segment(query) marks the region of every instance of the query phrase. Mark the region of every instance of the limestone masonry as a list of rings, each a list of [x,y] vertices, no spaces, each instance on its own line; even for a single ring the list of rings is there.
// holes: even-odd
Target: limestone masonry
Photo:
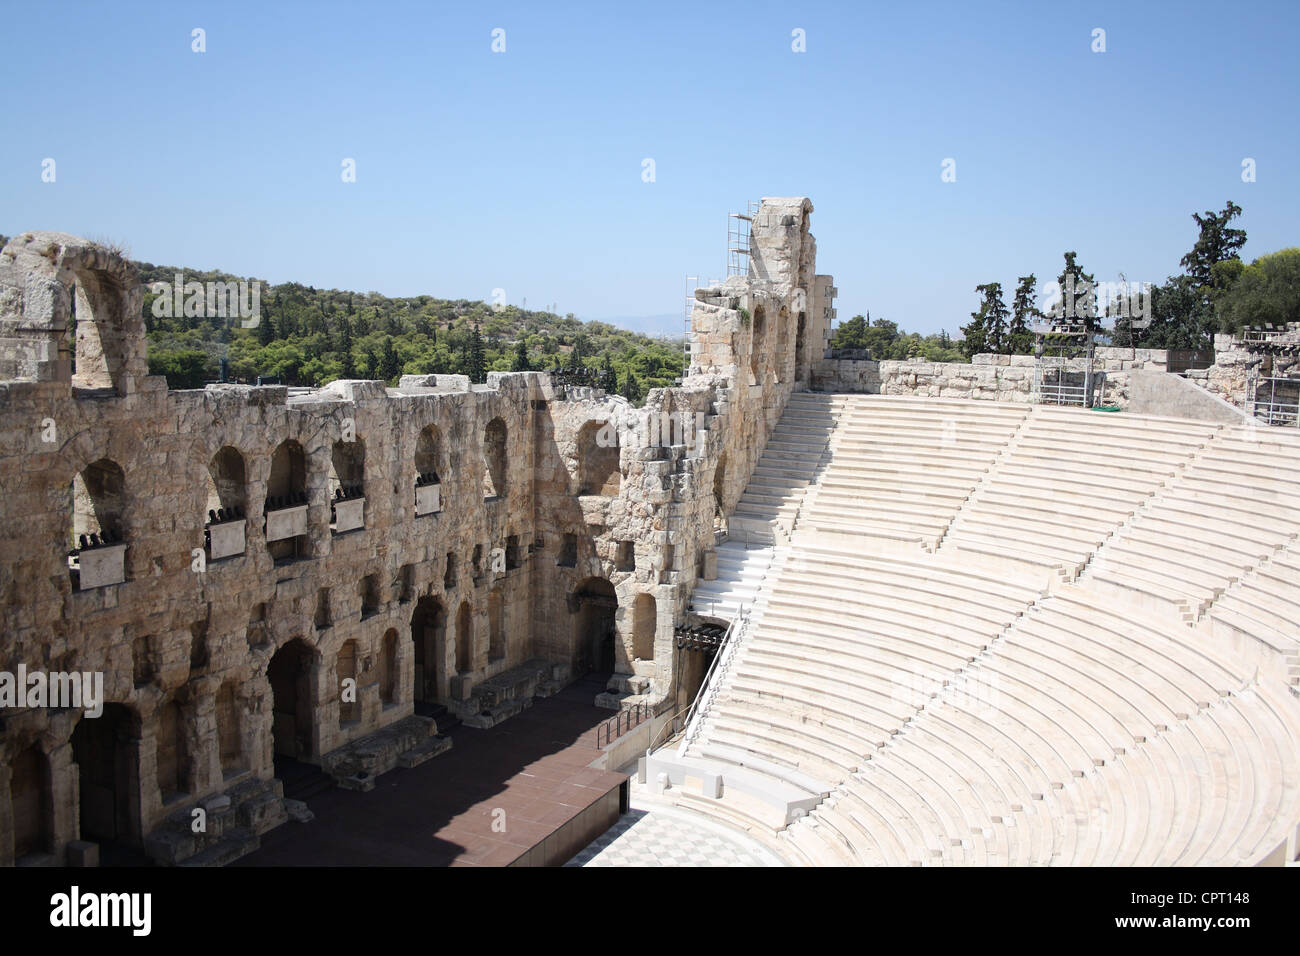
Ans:
[[[403,376],[396,389],[376,381],[339,381],[320,389],[226,385],[176,392],[147,371],[139,278],[122,257],[74,235],[34,231],[11,240],[0,259],[0,672],[103,673],[102,715],[88,718],[84,708],[41,706],[0,709],[0,863],[93,864],[101,843],[131,844],[161,863],[223,863],[256,848],[261,833],[309,810],[284,796],[275,756],[318,765],[343,785],[365,790],[386,770],[431,759],[451,745],[438,720],[490,727],[591,670],[614,674],[597,704],[670,716],[688,705],[702,678],[700,655],[678,650],[674,628],[709,620],[690,605],[698,581],[715,577],[720,533],[776,541],[780,525],[732,515],[793,392],[834,391],[1030,402],[1034,360],[982,355],[969,365],[826,359],[836,292],[831,277],[817,274],[808,198],[766,198],[753,219],[749,273],[695,292],[688,372],[680,387],[653,390],[642,409],[597,390],[557,385],[544,373],[491,373],[485,386],[454,375]],[[1104,399],[1129,408],[1139,402],[1139,372],[1164,372],[1166,355],[1152,350],[1100,349],[1097,364],[1109,374]],[[1242,405],[1247,361],[1224,343],[1223,360],[1201,378],[1210,393]]]

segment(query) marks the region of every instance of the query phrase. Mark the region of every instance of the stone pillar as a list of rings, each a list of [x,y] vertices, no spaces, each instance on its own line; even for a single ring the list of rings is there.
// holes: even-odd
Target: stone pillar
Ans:
[[[192,793],[197,797],[223,788],[223,775],[216,710],[216,697],[220,684],[212,678],[205,678],[190,684],[194,694],[191,705],[191,718],[184,723],[189,731],[187,743],[191,773]]]
[[[51,849],[58,861],[63,864],[65,848],[69,842],[79,839],[79,776],[70,742],[66,742],[51,750],[47,756],[50,778],[51,819],[50,824],[52,844]]]

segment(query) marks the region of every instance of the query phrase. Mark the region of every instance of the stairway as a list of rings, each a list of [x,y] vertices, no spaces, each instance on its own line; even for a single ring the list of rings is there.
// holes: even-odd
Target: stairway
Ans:
[[[803,393],[791,394],[783,415],[772,433],[741,497],[728,521],[728,539],[763,545],[787,541],[807,489],[816,479],[845,401],[843,397]]]

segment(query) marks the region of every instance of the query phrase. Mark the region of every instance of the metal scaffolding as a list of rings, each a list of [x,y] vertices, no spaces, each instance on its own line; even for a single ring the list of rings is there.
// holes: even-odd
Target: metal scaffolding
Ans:
[[[1091,333],[1076,325],[1055,324],[1049,329],[1035,332],[1035,377],[1033,401],[1039,404],[1092,408],[1094,396],[1104,391],[1105,372],[1094,372],[1094,341]]]
[[[748,276],[750,272],[751,252],[751,225],[759,210],[761,204],[756,201],[748,201],[745,213],[730,213],[728,220],[728,253],[727,276]]]
[[[1286,378],[1251,374],[1249,381],[1248,409],[1251,415],[1261,422],[1270,425],[1295,427],[1300,428],[1300,378]]]

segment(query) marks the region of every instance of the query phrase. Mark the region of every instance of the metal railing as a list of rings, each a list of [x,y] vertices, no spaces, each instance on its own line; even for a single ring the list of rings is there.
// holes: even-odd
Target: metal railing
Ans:
[[[678,752],[683,754],[699,732],[703,716],[717,693],[721,678],[728,668],[736,648],[746,629],[749,621],[749,607],[743,606],[729,626],[720,646],[705,676],[700,689],[686,714],[684,736]]]
[[[596,740],[597,749],[607,745],[633,729],[646,719],[651,716],[651,709],[649,705],[643,702],[639,702],[629,708],[622,709],[612,717],[603,722],[597,727]]]
[[[1252,416],[1268,425],[1279,426],[1300,427],[1300,379],[1268,377],[1256,379],[1251,384],[1251,392],[1249,400],[1249,409]]]

